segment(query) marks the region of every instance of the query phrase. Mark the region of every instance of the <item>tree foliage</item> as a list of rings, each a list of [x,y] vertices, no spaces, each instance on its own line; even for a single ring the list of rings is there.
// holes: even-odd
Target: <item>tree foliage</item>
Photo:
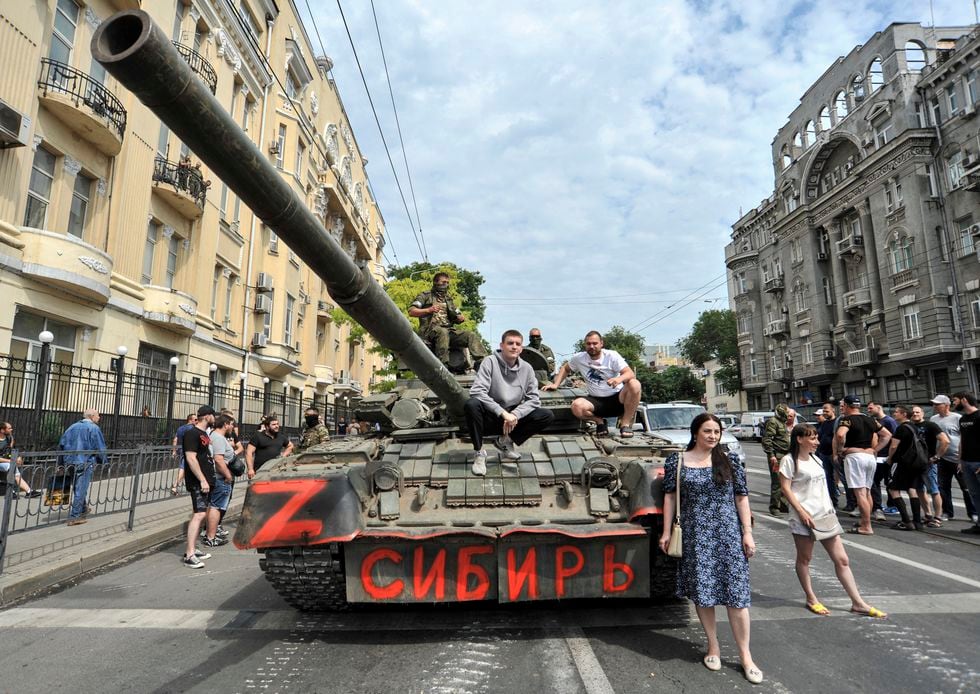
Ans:
[[[641,364],[642,354],[644,347],[644,341],[641,335],[629,332],[621,326],[615,325],[603,334],[603,344],[605,348],[617,351],[635,371]],[[585,350],[584,337],[575,343],[575,350],[580,352]]]
[[[736,394],[741,388],[740,368],[738,357],[737,332],[737,323],[735,313],[729,310],[709,310],[701,313],[688,335],[679,341],[678,345],[683,356],[693,364],[703,364],[714,359],[718,360],[719,366],[713,374],[729,394]]]
[[[652,403],[660,403],[678,400],[687,400],[699,403],[705,392],[705,382],[693,374],[687,367],[671,366],[659,372],[649,367],[641,365],[637,370],[637,377],[640,381],[642,388],[642,397],[645,402]]]

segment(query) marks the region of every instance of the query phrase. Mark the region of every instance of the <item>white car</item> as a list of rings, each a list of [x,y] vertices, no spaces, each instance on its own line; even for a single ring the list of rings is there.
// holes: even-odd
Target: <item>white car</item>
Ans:
[[[677,446],[686,447],[690,440],[690,424],[697,416],[706,412],[699,404],[679,403],[651,404],[640,403],[637,413],[637,423],[642,424],[643,430],[649,435],[663,439]],[[738,439],[726,430],[722,432],[721,445],[726,447],[728,451],[736,454],[743,465],[745,461],[745,455]]]

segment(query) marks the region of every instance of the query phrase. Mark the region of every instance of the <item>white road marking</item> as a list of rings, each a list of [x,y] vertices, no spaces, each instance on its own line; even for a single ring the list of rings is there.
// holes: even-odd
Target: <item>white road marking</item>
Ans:
[[[849,548],[853,548],[888,559],[892,561],[916,568],[922,571],[936,575],[976,588],[980,589],[980,581],[962,576],[924,564],[863,544],[846,539],[842,539],[844,544]],[[757,513],[755,518],[787,526],[789,521]]]
[[[586,636],[580,627],[565,627],[564,632],[565,640],[572,657],[586,690],[587,694],[615,694],[613,689],[600,664]]]

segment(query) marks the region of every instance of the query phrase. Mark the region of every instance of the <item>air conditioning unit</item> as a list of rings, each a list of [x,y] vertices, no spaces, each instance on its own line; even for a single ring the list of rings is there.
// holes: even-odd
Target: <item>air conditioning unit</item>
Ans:
[[[918,374],[917,369],[913,368],[908,368],[904,370],[904,375],[908,378],[916,378]]]
[[[269,273],[259,272],[256,284],[256,290],[260,292],[267,292],[273,290],[273,278]]]
[[[969,227],[969,231],[971,235],[976,235],[980,234],[980,224],[974,224]]]
[[[27,145],[30,123],[29,118],[4,102],[0,99],[0,149],[23,146]]]
[[[263,348],[267,346],[268,342],[268,337],[263,333],[254,333],[252,339],[251,343],[252,347],[257,348]]]
[[[827,359],[834,359],[836,355],[834,350],[824,350],[824,358]]]
[[[270,313],[272,309],[272,300],[268,295],[261,294],[256,297],[256,301],[254,309],[256,313]]]
[[[970,360],[974,360],[978,358],[978,348],[974,347],[971,347],[962,349],[962,359],[965,361]]]
[[[324,300],[318,300],[317,305],[317,311],[329,311],[333,309],[330,303]]]
[[[976,111],[976,103],[971,103],[967,104],[963,110],[963,117],[969,117],[975,115]]]
[[[974,160],[972,154],[967,152],[964,155],[961,161],[961,166],[965,169],[971,168],[974,164]]]
[[[278,140],[273,140],[270,144],[268,149],[269,153],[278,156],[281,154],[281,149],[280,144]]]
[[[824,251],[819,251],[816,255],[817,260],[820,261],[827,260],[828,256],[828,253]]]

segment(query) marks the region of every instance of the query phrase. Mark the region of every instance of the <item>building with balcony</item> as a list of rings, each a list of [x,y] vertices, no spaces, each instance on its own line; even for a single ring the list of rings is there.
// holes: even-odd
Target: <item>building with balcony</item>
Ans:
[[[779,402],[818,402],[852,392],[884,402],[925,402],[935,393],[977,388],[980,341],[980,267],[977,244],[980,233],[980,155],[976,138],[980,97],[980,39],[976,27],[926,27],[897,22],[834,62],[806,92],[772,142],[774,191],[733,225],[732,241],[726,249],[730,303],[737,316],[741,374],[749,410],[768,410]]]
[[[57,360],[104,370],[123,345],[146,375],[166,378],[171,358],[177,357],[178,376],[237,388],[243,372],[248,390],[282,392],[295,401],[329,404],[366,391],[381,363],[371,348],[330,317],[334,307],[323,282],[292,252],[137,99],[120,87],[91,56],[89,42],[101,21],[120,9],[143,8],[171,36],[176,50],[348,253],[380,282],[385,282],[383,217],[370,192],[365,163],[330,71],[332,61],[314,50],[294,0],[159,0],[41,0],[29,3],[9,2],[0,9],[0,109],[23,127],[4,135],[0,156],[0,287],[6,299],[0,307],[0,353],[36,359],[39,328],[56,334]]]

